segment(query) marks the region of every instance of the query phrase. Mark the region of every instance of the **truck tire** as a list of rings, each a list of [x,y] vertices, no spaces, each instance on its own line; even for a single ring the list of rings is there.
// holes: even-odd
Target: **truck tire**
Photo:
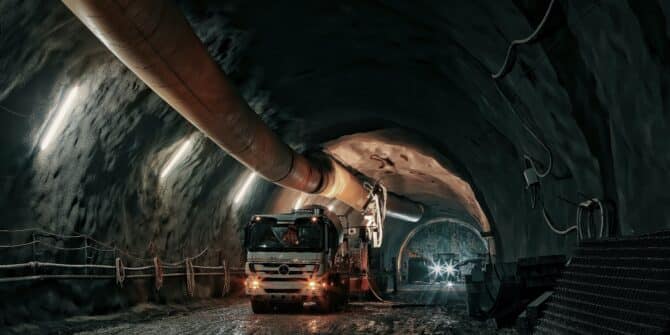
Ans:
[[[325,314],[330,313],[334,308],[333,304],[335,299],[332,295],[333,294],[329,292],[325,295],[324,295],[323,299],[317,302],[317,308],[318,312]]]
[[[348,303],[348,287],[342,283],[337,283],[332,292],[332,297],[331,295],[332,303],[331,303],[333,311],[343,311]]]
[[[286,313],[297,313],[301,312],[303,308],[303,304],[301,303],[284,303],[278,305],[278,311]]]
[[[337,302],[335,305],[335,310],[338,311],[343,311],[348,303],[348,300],[347,295],[345,292],[341,292],[341,293],[337,295]]]
[[[269,313],[272,309],[270,304],[269,303],[264,301],[252,300],[251,303],[252,311],[256,314],[264,314]]]

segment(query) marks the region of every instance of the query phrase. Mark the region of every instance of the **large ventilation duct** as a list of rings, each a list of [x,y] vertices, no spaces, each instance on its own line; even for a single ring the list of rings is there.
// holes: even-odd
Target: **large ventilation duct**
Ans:
[[[185,118],[236,159],[268,180],[281,186],[338,199],[358,210],[362,210],[367,201],[368,193],[358,178],[331,158],[327,164],[318,164],[295,152],[278,137],[245,102],[207,51],[177,7],[167,0],[63,0],[66,6],[128,67],[155,92]],[[398,197],[390,197],[387,206],[390,216],[412,221],[420,219],[423,211],[420,205]]]

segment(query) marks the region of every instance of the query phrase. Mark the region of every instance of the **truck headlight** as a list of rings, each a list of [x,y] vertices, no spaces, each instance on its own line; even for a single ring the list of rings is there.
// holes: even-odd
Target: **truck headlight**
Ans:
[[[326,287],[327,289],[327,284],[326,282],[322,282],[318,280],[311,279],[308,283],[308,288],[312,291],[314,291],[320,287],[325,289]]]
[[[248,288],[253,289],[258,289],[260,286],[260,280],[257,278],[248,277],[245,283]]]

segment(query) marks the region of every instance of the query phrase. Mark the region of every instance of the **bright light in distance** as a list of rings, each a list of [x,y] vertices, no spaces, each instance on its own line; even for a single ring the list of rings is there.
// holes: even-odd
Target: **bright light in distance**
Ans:
[[[234,198],[234,203],[236,204],[240,202],[244,197],[246,193],[247,193],[250,186],[254,180],[256,176],[256,172],[253,172],[249,174],[249,175]]]
[[[443,274],[443,270],[442,266],[438,263],[434,263],[429,266],[431,273],[437,276],[439,276]]]
[[[75,85],[69,90],[64,99],[57,108],[50,122],[50,124],[47,128],[40,142],[40,149],[45,150],[52,142],[55,138],[58,132],[62,131],[65,122],[72,111],[75,103],[78,99],[79,85]]]
[[[453,282],[449,281],[447,283],[447,287],[453,287]]]
[[[446,273],[447,275],[451,276],[455,275],[456,271],[455,266],[450,262],[446,264],[442,265],[442,264],[438,262],[439,263],[432,263],[429,267],[431,273],[438,277]]]
[[[160,175],[160,179],[162,180],[166,178],[176,166],[180,162],[182,161],[187,153],[191,148],[193,143],[193,139],[194,138],[190,137],[184,141],[180,146],[175,153],[170,159],[163,169]]]

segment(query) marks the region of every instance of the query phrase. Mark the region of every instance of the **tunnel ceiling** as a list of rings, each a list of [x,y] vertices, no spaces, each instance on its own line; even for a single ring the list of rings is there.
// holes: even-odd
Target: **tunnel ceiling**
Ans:
[[[324,147],[324,151],[373,181],[378,181],[387,187],[388,191],[396,193],[422,203],[432,212],[470,220],[482,226],[482,230],[489,231],[488,220],[482,210],[469,184],[449,170],[447,161],[442,154],[432,149],[430,145],[400,129],[386,129],[378,131],[348,135],[326,143]]]
[[[542,203],[561,227],[574,223],[575,203],[595,196],[616,202],[621,230],[628,235],[668,228],[670,213],[663,207],[670,199],[666,190],[669,161],[667,115],[670,5],[664,1],[557,1],[536,44],[520,46],[513,70],[498,83],[502,96],[490,76],[503,62],[510,41],[528,36],[541,19],[550,1],[510,1],[430,1],[411,2],[387,1],[322,3],[307,1],[289,6],[276,1],[180,2],[185,13],[217,62],[232,78],[253,109],[297,150],[327,149],[340,136],[392,128],[422,139],[456,176],[468,184],[503,246],[506,258],[564,252],[575,244],[570,237],[554,236],[542,222],[539,208],[531,208],[522,175],[524,153],[531,156],[545,169],[550,155],[539,141],[547,145],[554,162],[549,176],[542,180]],[[48,225],[61,230],[86,230],[121,239],[139,249],[155,240],[165,247],[205,243],[215,235],[239,233],[237,216],[259,211],[273,186],[256,181],[241,204],[233,201],[248,172],[200,134],[166,180],[158,177],[181,142],[196,131],[124,68],[59,2],[1,1],[3,19],[0,40],[0,121],[5,124],[0,152],[1,189],[8,223]],[[37,146],[57,107],[74,84],[82,87],[81,101],[73,108],[53,145],[46,152]],[[449,191],[430,187],[432,176],[415,179],[429,193],[452,199]],[[403,143],[410,137],[394,136],[387,143]],[[357,159],[341,157],[345,164],[355,165]],[[363,165],[358,169],[377,174]]]

